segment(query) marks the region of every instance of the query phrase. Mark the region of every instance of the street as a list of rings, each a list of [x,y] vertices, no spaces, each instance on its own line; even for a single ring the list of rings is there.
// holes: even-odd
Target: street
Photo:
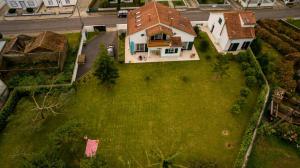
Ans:
[[[81,24],[79,18],[62,18],[60,19],[37,20],[15,21],[0,21],[0,31],[4,34],[8,34],[29,33],[38,32],[47,30],[54,31],[63,31],[80,30]],[[256,14],[257,19],[270,18],[277,19],[289,17],[300,17],[300,10],[299,6],[294,8],[282,9],[265,9],[253,10]],[[126,23],[126,18],[119,18],[115,15],[109,14],[105,14],[103,15],[86,17],[82,18],[85,25],[99,25],[103,24],[111,27],[119,23]],[[188,10],[181,13],[192,21],[203,21],[208,19],[209,13],[211,11],[207,11],[196,9],[198,10]]]

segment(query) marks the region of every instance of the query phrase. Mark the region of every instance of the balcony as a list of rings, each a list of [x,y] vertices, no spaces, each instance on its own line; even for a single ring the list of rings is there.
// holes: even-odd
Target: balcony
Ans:
[[[150,47],[165,47],[170,46],[170,40],[149,40],[147,44],[149,48]]]

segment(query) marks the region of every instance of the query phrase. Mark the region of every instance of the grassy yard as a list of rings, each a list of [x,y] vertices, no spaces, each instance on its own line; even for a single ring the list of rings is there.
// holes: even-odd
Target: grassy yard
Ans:
[[[120,77],[113,89],[104,88],[92,75],[77,84],[77,92],[73,94],[68,102],[61,111],[61,115],[49,118],[41,125],[37,127],[32,124],[33,115],[31,109],[34,104],[29,97],[22,98],[4,131],[0,135],[0,163],[6,163],[0,167],[5,168],[19,167],[21,154],[29,155],[40,150],[47,142],[48,136],[56,128],[71,119],[75,118],[84,122],[87,128],[86,135],[91,138],[99,138],[101,142],[98,153],[106,159],[109,167],[128,167],[128,163],[137,168],[136,162],[147,164],[145,151],[149,151],[159,148],[166,155],[170,155],[176,152],[180,152],[174,161],[180,165],[190,166],[190,160],[211,160],[216,162],[219,167],[231,168],[240,146],[241,139],[256,101],[256,91],[252,92],[249,96],[245,110],[239,115],[233,115],[230,111],[231,106],[239,96],[240,89],[245,85],[243,75],[237,63],[230,62],[229,76],[217,81],[212,71],[212,67],[216,54],[214,49],[210,46],[209,50],[205,53],[200,53],[201,61],[136,64],[119,64]],[[212,55],[212,60],[206,60],[204,55]],[[199,45],[198,38],[194,44]],[[208,36],[201,35],[205,38]]]
[[[298,19],[299,20],[293,19],[288,19],[287,21],[292,24],[299,28],[300,28],[300,20]]]
[[[300,163],[300,154],[299,150],[298,153],[295,148],[290,145],[287,144],[276,137],[271,136],[265,137],[260,136],[258,139],[253,151],[252,155],[250,157],[248,168],[275,168],[273,167],[279,168],[294,168],[299,167]]]

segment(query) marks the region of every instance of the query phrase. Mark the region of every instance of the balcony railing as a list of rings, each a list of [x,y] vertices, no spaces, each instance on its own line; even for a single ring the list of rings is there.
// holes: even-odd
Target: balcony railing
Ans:
[[[148,44],[148,47],[158,47],[169,46],[170,44],[170,40],[149,40],[147,44]]]

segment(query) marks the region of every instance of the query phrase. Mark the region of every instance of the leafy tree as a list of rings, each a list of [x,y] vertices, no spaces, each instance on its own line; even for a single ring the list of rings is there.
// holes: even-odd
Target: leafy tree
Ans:
[[[82,140],[83,136],[84,138],[83,124],[76,120],[72,120],[67,122],[63,125],[54,131],[54,132],[50,137],[50,141],[53,148],[53,150],[55,150],[59,151],[62,155],[70,155],[74,157],[75,158],[80,157],[75,154],[82,153],[80,150],[84,148],[84,144]]]
[[[58,153],[57,154],[55,150],[46,150],[48,151],[43,151],[34,155],[33,156],[33,157],[29,159],[25,157],[23,157],[23,161],[22,163],[24,168],[65,168],[66,166],[65,162],[62,160]]]
[[[252,87],[253,87],[257,84],[257,80],[255,76],[247,76],[246,79],[246,85],[251,88]]]
[[[80,160],[80,168],[106,168],[108,167],[106,161],[101,158],[100,156],[95,156],[97,157],[89,158],[85,158]]]
[[[116,82],[116,80],[119,76],[118,70],[113,60],[108,54],[106,49],[104,45],[100,45],[100,50],[99,59],[100,60],[96,61],[96,69],[94,73],[95,76],[100,80],[102,84],[109,84],[107,85],[115,84]]]
[[[195,26],[193,27],[196,34],[197,34],[198,36],[200,31],[198,26]]]
[[[229,68],[229,64],[228,66],[229,62],[228,59],[224,56],[219,56],[217,61],[213,66],[213,72],[216,73],[218,79],[219,78],[223,78],[225,76],[229,76],[229,74],[227,72]]]
[[[201,39],[200,42],[200,46],[199,47],[200,51],[205,52],[208,50],[209,46],[209,44],[207,40],[203,39]]]
[[[245,98],[249,96],[248,95],[252,92],[251,91],[248,87],[245,87],[241,89],[240,92],[240,96],[245,97]]]
[[[256,38],[251,44],[251,48],[254,54],[257,55],[261,53],[262,47],[262,42],[260,38]]]

